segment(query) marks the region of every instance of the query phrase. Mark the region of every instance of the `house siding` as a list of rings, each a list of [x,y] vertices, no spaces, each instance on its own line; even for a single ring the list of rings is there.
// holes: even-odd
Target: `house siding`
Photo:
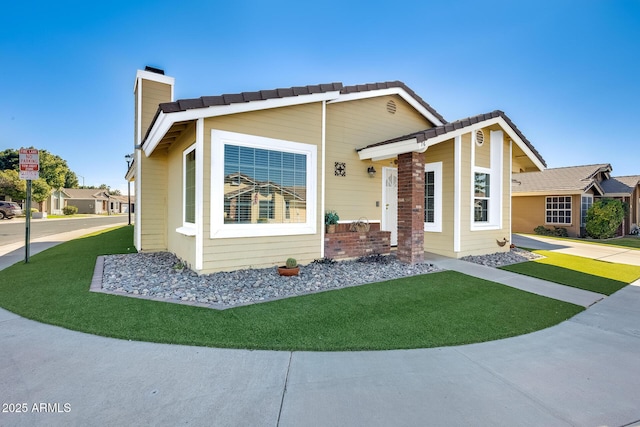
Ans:
[[[140,224],[135,226],[141,226],[140,230],[141,234],[140,251],[156,251],[167,250],[167,154],[165,150],[157,150],[151,157],[141,156],[141,166],[145,173],[144,177],[140,181],[140,194],[137,196],[139,200],[141,209],[138,211],[141,217]]]
[[[186,236],[175,231],[178,228],[183,226],[183,194],[184,190],[183,179],[183,151],[195,143],[196,139],[195,130],[195,126],[192,125],[171,145],[167,153],[167,227],[168,231],[167,238],[168,250],[172,252],[179,258],[191,266],[195,265],[195,258],[196,242],[194,236]],[[196,152],[196,156],[201,156],[203,153]]]
[[[478,255],[509,251],[509,243],[501,247],[497,243],[505,238],[510,240],[511,226],[509,217],[510,205],[511,201],[509,189],[511,184],[510,163],[510,144],[505,134],[503,134],[502,145],[502,154],[503,164],[501,165],[502,173],[502,220],[497,229],[479,230],[472,230],[472,211],[473,207],[471,178],[473,171],[471,160],[472,150],[479,148],[490,148],[490,130],[499,130],[499,127],[484,128],[485,140],[483,147],[476,146],[471,139],[471,134],[464,134],[462,138],[461,203],[461,234],[461,243],[460,252],[455,253],[456,258],[473,254]],[[476,150],[475,156],[476,160],[475,166],[485,165],[482,153]],[[493,181],[497,178],[492,176]]]
[[[316,182],[318,188],[316,202],[317,217],[315,234],[259,237],[210,238],[211,174],[211,130],[215,129],[303,143],[317,146],[317,162],[321,162],[322,120],[322,103],[316,103],[265,110],[206,119],[204,127],[204,141],[203,230],[204,234],[203,251],[203,269],[199,272],[206,273],[218,271],[228,271],[252,267],[269,267],[283,264],[288,257],[295,257],[300,264],[306,264],[321,256],[323,217],[320,213],[321,206],[321,167],[317,168]]]
[[[400,97],[394,95],[330,104],[327,107],[326,164],[326,196],[325,209],[337,211],[342,221],[353,221],[364,217],[370,221],[381,221],[383,207],[382,204],[382,167],[397,167],[397,159],[388,159],[376,162],[360,160],[355,150],[372,143],[432,127],[431,123],[418,113]],[[345,163],[345,176],[335,176],[335,162]],[[388,101],[394,101],[397,111],[393,115],[386,110]],[[374,166],[377,172],[373,178],[369,176],[367,170],[369,166]]]
[[[436,253],[447,256],[454,256],[453,248],[454,228],[454,216],[455,190],[454,186],[455,176],[454,151],[454,140],[449,140],[431,147],[425,152],[425,164],[437,162],[442,162],[442,232],[425,232],[424,245],[425,251]]]
[[[159,104],[162,103],[171,101],[171,85],[144,79],[141,82],[143,96],[140,115],[141,123],[141,137],[144,137],[158,109]],[[136,109],[136,121],[138,118],[138,113]],[[135,130],[137,131],[137,126]]]
[[[514,196],[512,201],[513,233],[524,233],[533,234],[535,228],[541,225],[552,230],[554,226],[559,227],[566,228],[569,236],[574,237],[580,236],[581,195],[551,194],[538,196]],[[546,197],[559,195],[564,196],[571,196],[572,209],[571,216],[571,224],[562,224],[546,223]]]

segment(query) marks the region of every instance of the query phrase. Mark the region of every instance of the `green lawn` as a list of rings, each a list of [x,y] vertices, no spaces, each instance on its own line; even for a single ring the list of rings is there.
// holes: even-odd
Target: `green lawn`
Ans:
[[[640,267],[624,264],[617,264],[581,257],[541,250],[534,250],[533,252],[546,256],[545,258],[518,264],[501,267],[502,269],[554,282],[603,294],[610,295],[640,277]]]
[[[211,309],[88,292],[96,257],[100,254],[133,252],[132,227],[123,227],[62,244],[32,257],[29,264],[17,264],[3,271],[0,286],[0,306],[28,318],[85,332],[124,339],[169,343],[232,348],[292,350],[376,350],[435,347],[486,341],[518,335],[549,327],[569,318],[582,311],[582,307],[538,296],[494,283],[449,271],[366,285],[220,311]]]

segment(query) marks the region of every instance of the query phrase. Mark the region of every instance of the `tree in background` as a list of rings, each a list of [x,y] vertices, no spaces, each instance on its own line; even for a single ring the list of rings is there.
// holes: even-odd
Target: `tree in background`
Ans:
[[[40,170],[39,174],[41,179],[43,179],[50,188],[78,188],[78,179],[75,173],[70,170],[66,161],[57,155],[50,153],[46,150],[39,150],[39,154]],[[4,171],[11,170],[19,171],[19,150],[15,149],[6,149],[0,152],[0,170]],[[3,192],[2,187],[0,187],[0,192]]]
[[[20,179],[18,170],[9,169],[7,170],[0,170],[0,192],[14,200],[22,200],[26,199],[26,180]],[[41,203],[46,200],[51,191],[51,188],[44,179],[40,178],[37,180],[32,180],[32,200],[38,203]]]
[[[620,226],[626,213],[627,206],[619,200],[611,199],[599,199],[588,209],[586,217],[586,231],[589,236],[597,239],[601,239],[613,237]]]

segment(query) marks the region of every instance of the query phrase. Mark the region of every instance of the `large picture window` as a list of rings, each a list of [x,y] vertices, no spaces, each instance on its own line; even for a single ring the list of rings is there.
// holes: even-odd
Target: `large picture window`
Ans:
[[[306,223],[307,162],[305,154],[228,144],[224,144],[224,192],[223,199],[225,223],[240,224],[275,223]]]
[[[572,215],[571,196],[548,196],[546,199],[546,212],[545,210],[546,223],[551,224],[571,224],[572,220]]]
[[[231,237],[304,234],[315,232],[316,181],[316,146],[312,145],[242,134],[212,130],[212,202],[211,206],[212,224],[211,237]]]
[[[489,203],[491,194],[490,193],[490,174],[486,173],[478,173],[476,172],[474,176],[474,222],[489,222]]]

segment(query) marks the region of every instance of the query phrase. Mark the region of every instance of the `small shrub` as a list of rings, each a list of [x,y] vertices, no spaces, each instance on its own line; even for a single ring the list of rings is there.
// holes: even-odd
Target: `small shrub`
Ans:
[[[540,225],[533,230],[536,235],[548,236],[563,237],[568,237],[568,233],[566,228],[554,226],[554,229],[550,229]]]
[[[63,209],[63,214],[66,215],[73,215],[77,213],[78,212],[78,208],[76,206],[68,205],[70,206],[65,206]]]
[[[591,206],[587,212],[586,221],[586,232],[591,238],[602,239],[613,237],[622,223],[625,213],[625,205],[621,201],[612,199],[602,199],[597,201]]]

